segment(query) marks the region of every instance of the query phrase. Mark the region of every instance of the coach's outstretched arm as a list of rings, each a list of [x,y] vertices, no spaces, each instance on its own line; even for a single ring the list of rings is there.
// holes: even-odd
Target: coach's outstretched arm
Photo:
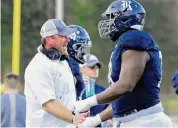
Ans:
[[[84,121],[86,116],[90,113],[89,112],[83,113],[79,115],[76,116],[72,114],[72,112],[67,109],[64,105],[55,99],[52,99],[48,101],[42,105],[42,108],[46,111],[50,113],[56,117],[70,123],[74,123],[72,124],[77,125]]]
[[[75,112],[83,112],[87,110],[89,110],[89,108],[98,104],[109,103],[117,99],[122,95],[125,93],[130,92],[133,90],[136,84],[142,75],[143,72],[146,64],[147,62],[150,58],[149,54],[145,51],[127,50],[122,55],[122,59],[121,70],[119,78],[119,80],[112,85],[103,92],[89,98],[85,100],[83,100],[76,102],[75,107]]]
[[[39,105],[46,111],[57,118],[64,121],[68,122],[72,124],[77,125],[85,120],[85,116],[86,116],[90,113],[85,113],[75,116],[72,113],[60,100],[56,99],[54,82],[53,81],[53,77],[49,71],[44,69],[48,68],[44,65],[35,70],[31,70],[27,72],[30,74],[32,74],[33,77],[28,77],[28,81],[30,81],[32,86],[31,85],[31,89],[36,97],[38,104]],[[63,126],[63,124],[60,124],[60,126]],[[38,86],[33,86],[36,85]]]

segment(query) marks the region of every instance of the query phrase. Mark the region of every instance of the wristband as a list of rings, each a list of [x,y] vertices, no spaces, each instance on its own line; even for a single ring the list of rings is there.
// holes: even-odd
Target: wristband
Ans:
[[[95,117],[95,119],[97,123],[97,124],[101,124],[102,122],[100,115],[101,114],[97,114]]]
[[[92,106],[98,105],[97,98],[96,100],[96,95],[95,95],[91,97],[90,97],[87,99],[88,103]]]
[[[74,124],[75,122],[75,116],[72,111],[72,119],[71,123]]]

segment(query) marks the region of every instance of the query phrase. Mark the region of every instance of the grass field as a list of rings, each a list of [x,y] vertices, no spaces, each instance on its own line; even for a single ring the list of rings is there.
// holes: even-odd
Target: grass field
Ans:
[[[176,100],[162,100],[162,105],[163,103],[165,113],[171,118],[173,124],[174,125],[172,126],[177,128],[178,126],[178,99]]]
[[[165,113],[169,115],[177,115],[178,117],[178,99],[176,100],[163,100],[162,103],[164,107]]]

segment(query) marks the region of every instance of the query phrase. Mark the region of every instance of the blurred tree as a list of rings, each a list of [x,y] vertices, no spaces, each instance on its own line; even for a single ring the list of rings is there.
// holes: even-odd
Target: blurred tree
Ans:
[[[32,58],[37,52],[37,48],[41,43],[40,29],[44,22],[48,19],[54,18],[54,0],[51,1],[47,0],[32,0],[34,1],[28,0],[23,0],[22,3],[22,10],[21,35],[21,75],[23,78],[24,71],[26,67]]]
[[[13,5],[13,0],[7,0],[2,2],[1,11],[1,26],[2,32],[1,30],[2,34],[1,32],[2,35],[1,42],[1,71],[2,76],[6,72],[11,71],[11,64],[12,60],[11,62],[12,46],[12,17],[13,7],[12,9]],[[0,78],[2,79],[2,77]]]

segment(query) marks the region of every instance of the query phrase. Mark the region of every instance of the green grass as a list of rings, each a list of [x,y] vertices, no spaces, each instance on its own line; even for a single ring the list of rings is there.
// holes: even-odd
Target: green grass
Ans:
[[[162,103],[166,114],[174,115],[178,115],[178,99],[176,100],[162,100]]]

